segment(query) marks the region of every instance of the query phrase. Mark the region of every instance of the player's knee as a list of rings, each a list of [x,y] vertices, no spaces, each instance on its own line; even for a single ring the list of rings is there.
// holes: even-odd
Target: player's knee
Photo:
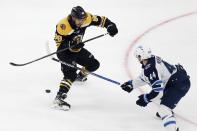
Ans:
[[[76,79],[77,75],[77,74],[76,70],[62,70],[62,71],[64,75],[64,79],[68,79],[72,82]]]
[[[92,72],[97,70],[100,66],[100,64],[98,60],[94,59],[95,60],[92,60],[86,68],[88,71]]]

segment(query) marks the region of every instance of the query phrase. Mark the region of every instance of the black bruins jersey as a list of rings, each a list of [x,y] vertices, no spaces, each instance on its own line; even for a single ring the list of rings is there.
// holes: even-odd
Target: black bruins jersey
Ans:
[[[77,43],[75,44],[82,42],[83,37],[85,33],[85,31],[87,27],[92,25],[94,26],[103,27],[107,28],[110,23],[111,25],[111,21],[107,18],[103,16],[91,15],[93,14],[87,13],[87,17],[84,21],[80,28],[77,28],[72,19],[70,15],[69,15],[65,18],[61,20],[60,21],[56,26],[56,31],[54,40],[56,41],[57,46],[58,50],[59,50],[70,47],[69,46],[69,42],[74,41]],[[73,49],[69,48],[70,51],[73,52],[78,52],[82,49],[81,48]]]

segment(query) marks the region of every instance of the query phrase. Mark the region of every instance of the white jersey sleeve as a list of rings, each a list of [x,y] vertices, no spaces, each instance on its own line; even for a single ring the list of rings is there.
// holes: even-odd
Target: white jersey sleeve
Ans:
[[[133,83],[133,88],[138,88],[147,84],[147,82],[145,81],[143,72],[141,72],[141,74],[137,77],[134,79],[133,78],[132,85]]]

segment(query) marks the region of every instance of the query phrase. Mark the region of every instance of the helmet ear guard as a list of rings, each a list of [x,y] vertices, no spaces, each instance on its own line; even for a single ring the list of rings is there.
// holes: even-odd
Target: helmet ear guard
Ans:
[[[148,59],[152,57],[152,53],[150,48],[143,45],[141,45],[137,47],[134,52],[134,56],[139,59],[140,57],[141,60]]]
[[[78,19],[85,19],[87,16],[87,14],[84,9],[80,6],[75,6],[77,7],[73,7],[71,11],[71,16]]]

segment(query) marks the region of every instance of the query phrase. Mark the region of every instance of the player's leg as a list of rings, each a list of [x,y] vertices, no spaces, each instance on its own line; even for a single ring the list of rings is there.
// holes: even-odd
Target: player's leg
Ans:
[[[161,104],[163,104],[170,108],[170,109],[174,109],[178,103],[182,98],[183,97],[184,97],[190,88],[190,80],[186,73],[183,73],[179,71],[172,76],[171,77],[166,85],[163,96],[161,100]]]
[[[54,101],[54,105],[58,106],[61,109],[66,110],[70,108],[70,104],[68,104],[65,100],[66,96],[67,98],[67,93],[68,93],[72,85],[72,84],[76,78],[77,76],[76,69],[69,67],[63,64],[61,64],[61,70],[64,76],[60,83],[59,88],[59,89],[56,96]],[[74,60],[75,56],[71,53],[67,54],[66,52],[63,57],[62,56],[58,58],[62,58],[61,60],[67,62],[65,63],[74,64],[75,61]]]
[[[177,127],[176,121],[174,115],[173,110],[181,99],[183,98],[188,91],[190,87],[190,83],[189,79],[185,79],[184,81],[181,81],[175,84],[171,84],[167,85],[166,90],[165,89],[164,94],[161,100],[161,106],[159,112],[158,110],[158,114],[161,118],[163,122],[164,127],[169,131],[174,131],[178,130]],[[169,87],[169,85],[173,86],[174,87]]]
[[[176,120],[173,113],[172,114],[172,110],[168,107],[164,105],[161,104],[158,112],[162,120],[163,125],[167,131],[177,131],[178,128],[177,127]]]
[[[100,64],[98,60],[94,58],[94,56],[87,50],[83,48],[80,52],[80,53],[77,57],[76,62],[82,66],[83,66],[84,71],[80,71],[78,74],[77,80],[78,79],[79,81],[83,81],[88,79],[87,78],[88,73],[87,75],[86,71],[93,72],[97,70],[99,68]]]
[[[70,104],[68,104],[65,100],[66,96],[67,98],[67,93],[68,93],[72,85],[72,84],[76,78],[77,76],[76,70],[72,68],[70,68],[64,65],[61,66],[62,69],[62,73],[63,71],[64,76],[60,83],[59,87],[59,91],[57,93],[54,103],[55,104],[61,108],[61,109],[66,110],[70,108]]]
[[[162,120],[163,124],[163,125],[167,130],[168,131],[176,131],[177,127],[176,121],[171,109],[168,107],[164,105],[160,105],[159,111],[158,112]]]

